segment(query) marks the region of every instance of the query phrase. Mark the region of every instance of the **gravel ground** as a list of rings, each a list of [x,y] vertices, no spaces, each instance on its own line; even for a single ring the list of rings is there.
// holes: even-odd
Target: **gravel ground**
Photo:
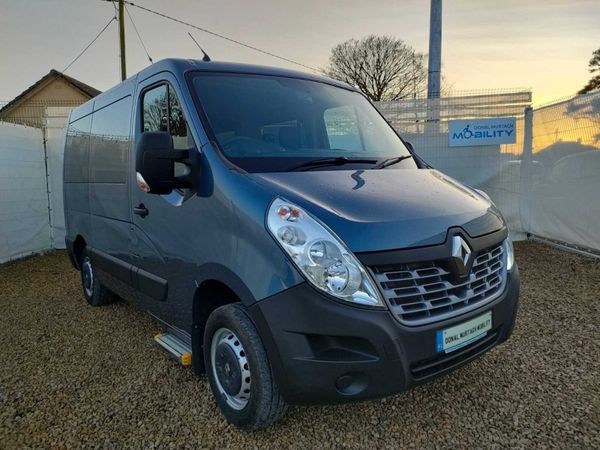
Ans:
[[[351,405],[316,407],[292,407],[284,420],[270,429],[252,434],[240,431],[226,424],[213,402],[207,380],[193,376],[191,370],[177,365],[151,342],[159,326],[144,314],[123,302],[103,308],[88,308],[81,293],[78,274],[70,267],[65,252],[56,252],[0,267],[0,449],[28,447],[125,447],[129,448],[234,447],[254,448],[309,447],[439,447],[454,448],[525,447],[600,448],[599,307],[600,263],[534,243],[516,245],[522,280],[521,308],[513,338],[475,362],[429,384],[391,398]]]

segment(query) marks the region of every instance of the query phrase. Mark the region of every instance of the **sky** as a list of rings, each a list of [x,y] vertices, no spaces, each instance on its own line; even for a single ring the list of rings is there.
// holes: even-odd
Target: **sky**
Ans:
[[[535,105],[574,94],[591,77],[586,67],[593,51],[600,47],[600,0],[443,0],[442,75],[455,92],[512,88],[529,88],[533,90]],[[180,0],[133,0],[139,4],[312,67],[325,68],[332,47],[350,38],[360,38],[370,34],[390,35],[401,39],[422,52],[428,52],[429,0]],[[12,99],[53,68],[62,71],[96,35],[114,14],[112,3],[99,0],[0,0],[0,101]],[[188,30],[213,59],[305,69],[169,21],[131,6],[129,10],[150,54],[155,61],[167,57],[202,58],[200,52],[188,35]],[[117,23],[113,22],[105,32],[66,73],[102,91],[120,82],[118,35]],[[149,62],[129,19],[126,23],[127,67],[129,76],[147,66]]]

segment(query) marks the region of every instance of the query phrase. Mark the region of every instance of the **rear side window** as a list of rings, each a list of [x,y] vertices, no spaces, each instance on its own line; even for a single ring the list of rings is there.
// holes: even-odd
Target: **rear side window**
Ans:
[[[173,88],[167,84],[162,84],[145,92],[143,96],[143,113],[142,117],[143,131],[158,131],[169,132],[173,138],[174,149],[183,149],[190,148],[190,135],[186,121],[179,101]]]

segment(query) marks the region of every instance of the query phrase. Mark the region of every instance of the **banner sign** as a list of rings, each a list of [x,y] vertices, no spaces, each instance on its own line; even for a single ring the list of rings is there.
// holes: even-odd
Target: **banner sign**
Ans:
[[[505,118],[481,119],[448,121],[449,133],[449,147],[472,146],[508,144],[512,144],[516,143],[516,119],[512,117]]]

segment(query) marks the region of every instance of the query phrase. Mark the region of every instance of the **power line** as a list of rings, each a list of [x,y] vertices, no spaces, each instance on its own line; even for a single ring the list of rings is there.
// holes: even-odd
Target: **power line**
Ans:
[[[153,61],[150,55],[149,54],[147,49],[144,43],[133,19],[127,7],[125,7],[125,10],[130,20],[142,46],[151,64]]]
[[[125,1],[124,3],[153,14],[160,16],[164,18],[178,23],[198,30],[203,32],[228,41],[258,52],[308,69],[312,71],[320,73],[320,70],[285,57],[263,50],[257,47],[237,40],[204,28],[195,25],[151,9],[134,3],[130,1]],[[115,0],[104,0],[112,2]]]
[[[94,43],[104,32],[110,25],[113,21],[117,20],[116,16],[113,16],[90,43],[68,64],[62,72],[65,72],[80,58]]]

